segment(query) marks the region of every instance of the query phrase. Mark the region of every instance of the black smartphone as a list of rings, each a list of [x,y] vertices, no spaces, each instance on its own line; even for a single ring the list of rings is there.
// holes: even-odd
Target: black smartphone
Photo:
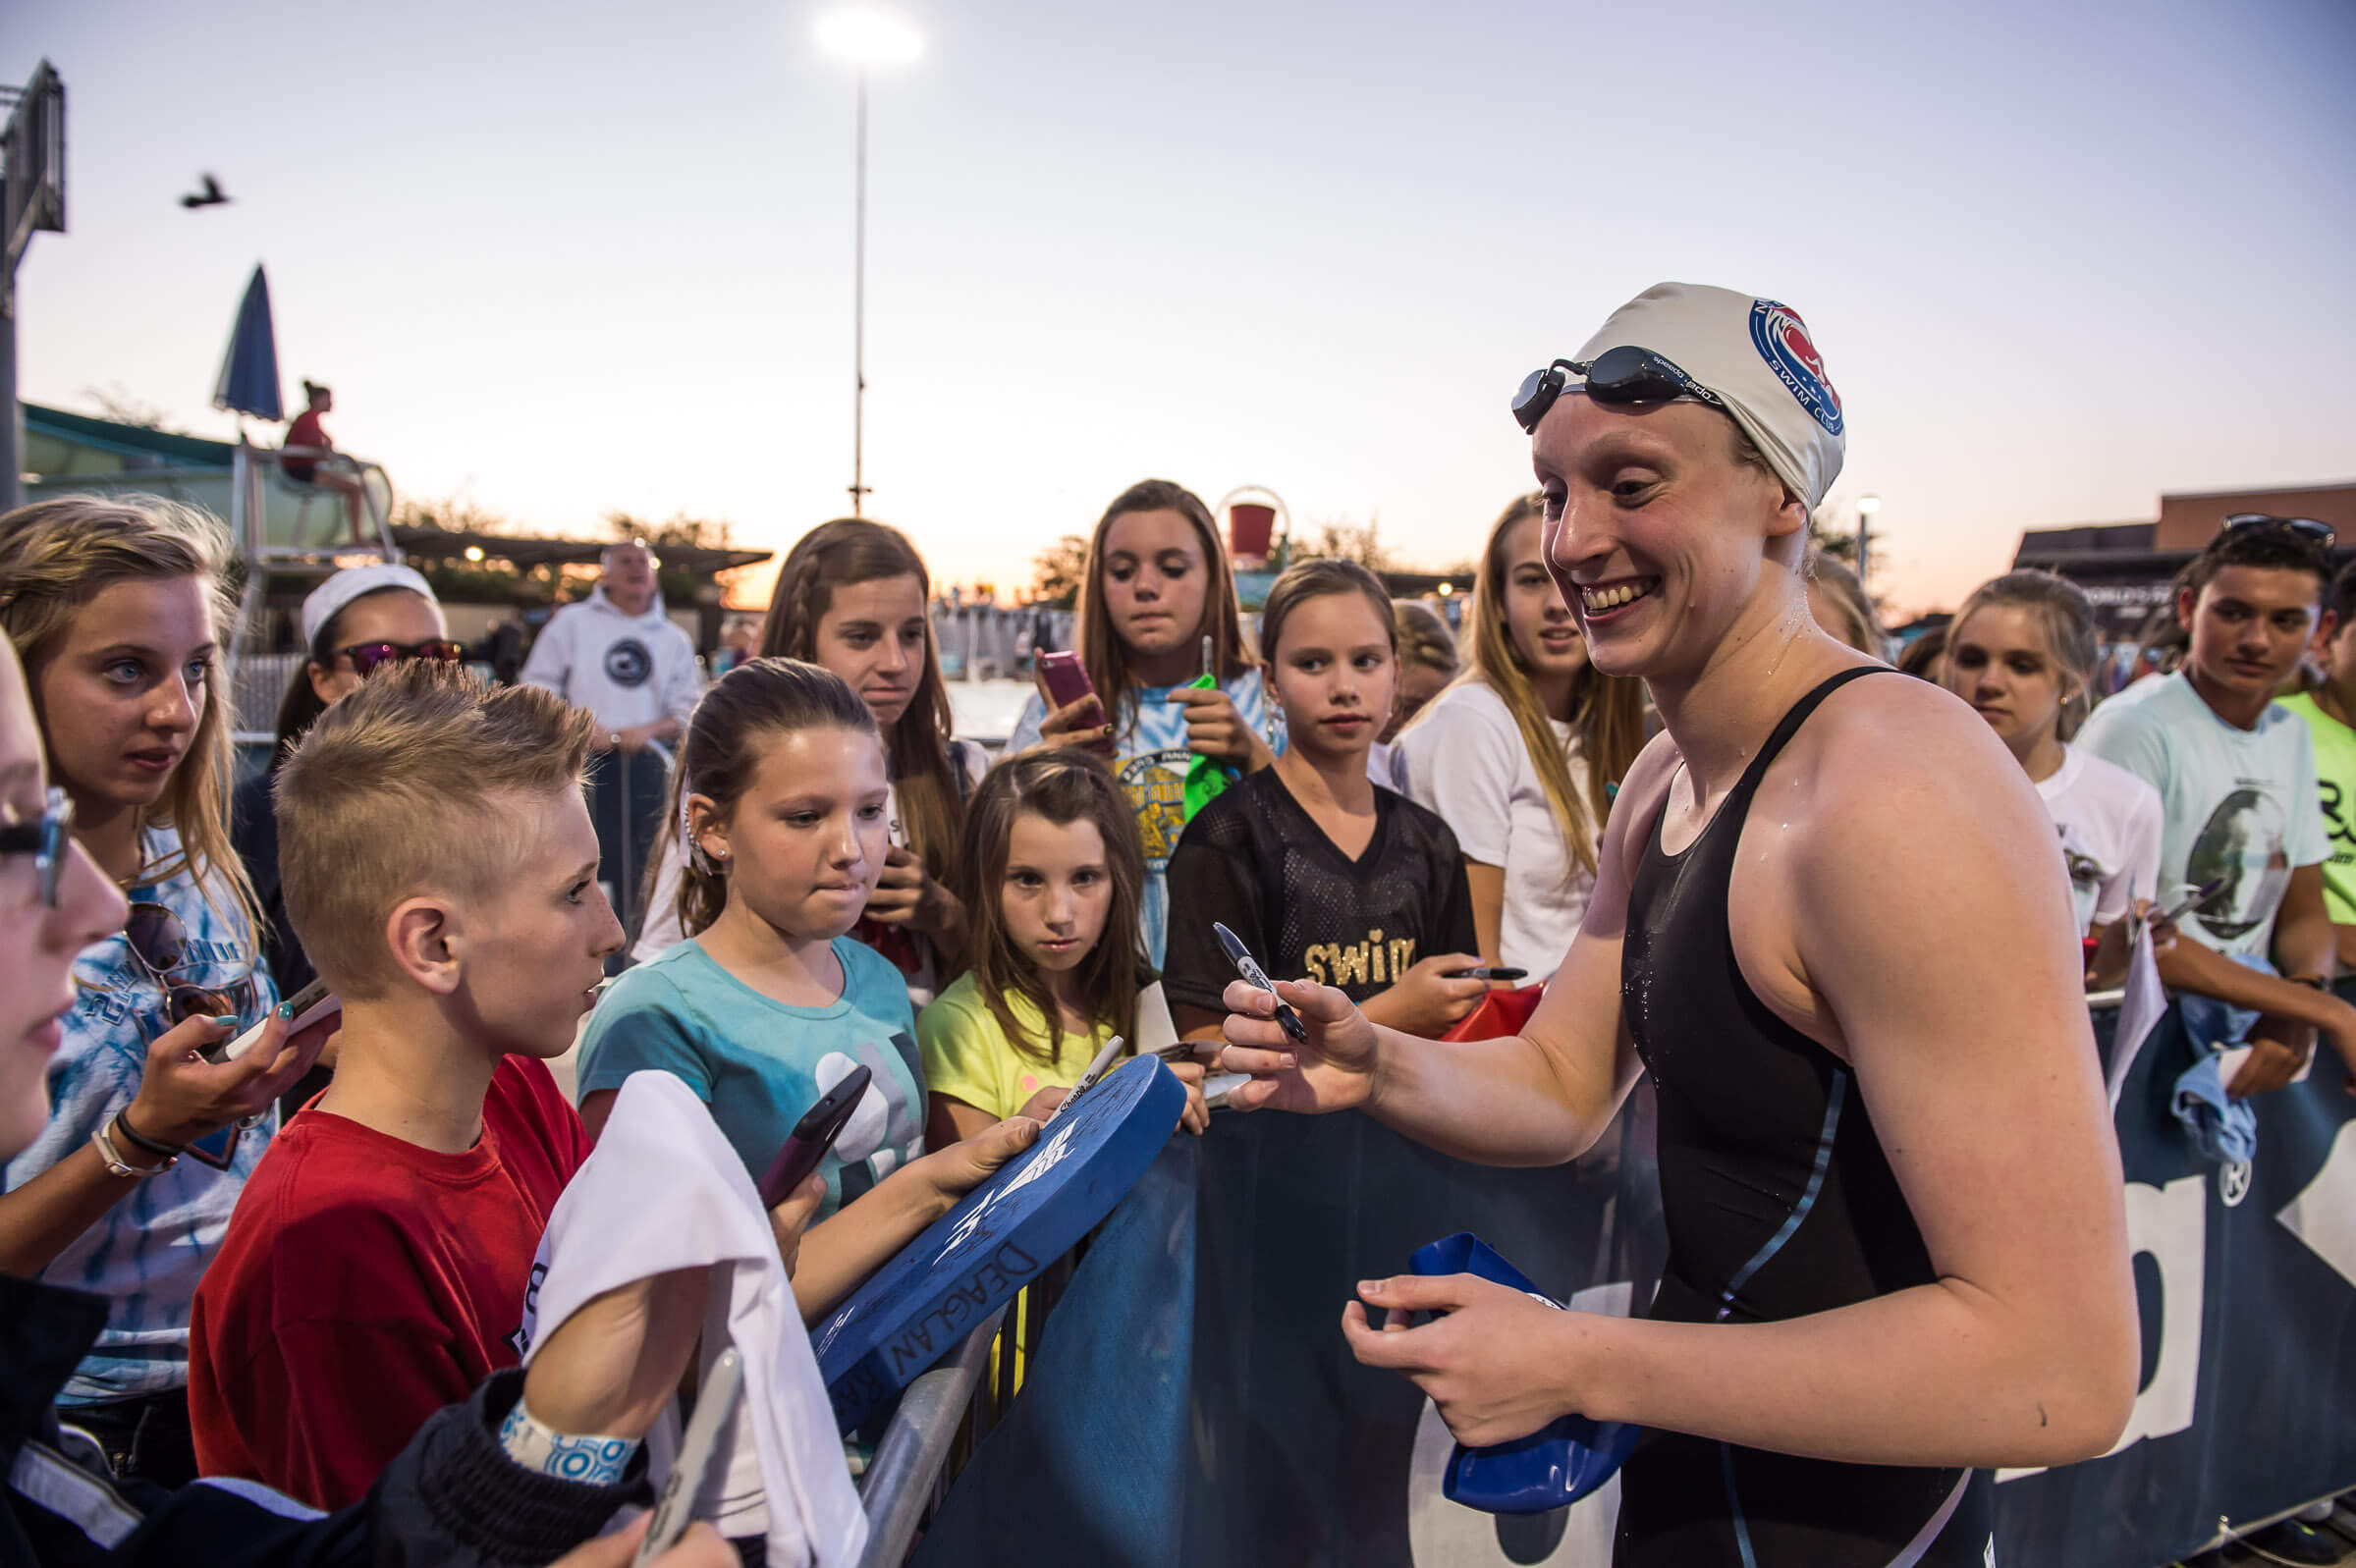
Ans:
[[[776,1207],[803,1182],[837,1141],[867,1089],[873,1072],[862,1064],[820,1098],[796,1124],[761,1181],[758,1190],[763,1209]]]
[[[2197,907],[2203,905],[2222,888],[2225,879],[2219,877],[2198,887],[2180,902],[2166,911],[2147,917],[2147,925],[2174,924]]]
[[[1509,966],[1476,966],[1466,969],[1451,972],[1448,978],[1468,978],[1489,981],[1510,982],[1524,980],[1529,972],[1524,968]]]

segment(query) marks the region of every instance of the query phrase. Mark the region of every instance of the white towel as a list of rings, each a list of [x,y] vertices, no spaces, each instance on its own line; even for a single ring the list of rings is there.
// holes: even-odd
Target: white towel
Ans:
[[[829,1399],[754,1184],[701,1101],[669,1072],[639,1071],[624,1081],[596,1148],[558,1201],[538,1251],[524,1312],[525,1361],[570,1315],[598,1294],[652,1274],[702,1266],[714,1268],[712,1303],[703,1330],[704,1369],[732,1342],[742,1358],[743,1399],[715,1468],[725,1485],[707,1488],[697,1510],[730,1537],[766,1536],[769,1564],[850,1568],[867,1541],[867,1523],[844,1461]],[[668,1411],[646,1441],[657,1488],[679,1449],[677,1413]]]

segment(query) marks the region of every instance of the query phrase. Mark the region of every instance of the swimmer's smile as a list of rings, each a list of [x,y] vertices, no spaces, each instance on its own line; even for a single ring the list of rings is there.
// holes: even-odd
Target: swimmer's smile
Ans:
[[[1661,586],[1663,579],[1659,574],[1616,579],[1593,585],[1579,584],[1580,605],[1584,619],[1591,622],[1611,619],[1630,606],[1652,596]]]

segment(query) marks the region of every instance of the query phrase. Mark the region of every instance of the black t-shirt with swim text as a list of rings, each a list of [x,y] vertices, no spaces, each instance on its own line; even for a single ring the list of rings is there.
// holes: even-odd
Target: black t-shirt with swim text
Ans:
[[[1248,776],[1203,808],[1187,825],[1168,869],[1169,928],[1163,978],[1167,1000],[1223,1012],[1222,993],[1237,973],[1212,931],[1214,921],[1229,925],[1275,980],[1305,979],[1341,988],[1355,1002],[1394,985],[1413,963],[1432,954],[1478,951],[1461,853],[1452,833],[1437,815],[1384,787],[1376,786],[1376,823],[1365,851],[1354,860],[1343,854],[1287,789],[1273,766]]]

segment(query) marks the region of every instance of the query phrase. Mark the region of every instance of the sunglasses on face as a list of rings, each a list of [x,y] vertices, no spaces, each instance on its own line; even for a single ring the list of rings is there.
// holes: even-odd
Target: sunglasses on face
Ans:
[[[43,812],[32,820],[0,826],[0,854],[28,854],[33,857],[37,889],[42,906],[55,909],[62,873],[70,852],[70,829],[74,814],[74,804],[62,788],[53,786],[47,790]]]
[[[179,916],[166,905],[143,901],[131,903],[124,936],[134,957],[165,995],[168,1020],[176,1025],[193,1016],[244,1016],[254,1008],[255,991],[250,974],[225,986],[198,986],[172,979],[173,973],[186,965],[187,932]]]
[[[336,657],[349,658],[356,673],[364,678],[382,666],[418,659],[452,662],[460,661],[466,656],[462,643],[448,639],[431,639],[413,644],[379,641],[349,645],[335,650]]]
[[[2287,517],[2256,513],[2241,513],[2225,517],[2224,530],[2229,533],[2264,527],[2278,527],[2328,548],[2335,544],[2335,532],[2330,526],[2316,519],[2304,517]]]
[[[1512,412],[1525,433],[1532,433],[1567,387],[1572,375],[1583,377],[1583,390],[1597,403],[1616,406],[1670,402],[1688,397],[1724,410],[1726,405],[1718,395],[1699,384],[1671,360],[1650,349],[1624,345],[1609,350],[1589,362],[1559,360],[1526,376],[1513,400]]]

